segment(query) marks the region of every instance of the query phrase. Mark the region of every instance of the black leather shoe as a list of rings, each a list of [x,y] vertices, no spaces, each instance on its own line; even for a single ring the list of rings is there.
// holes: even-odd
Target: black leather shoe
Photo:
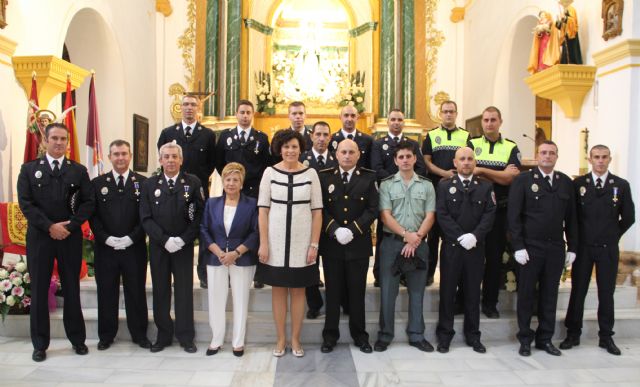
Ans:
[[[41,362],[45,360],[46,360],[46,351],[44,350],[34,350],[32,354],[32,360],[36,362]]]
[[[214,349],[208,348],[207,349],[205,355],[207,356],[211,356],[217,354],[220,349],[220,347]]]
[[[434,278],[433,276],[429,276],[427,279],[426,286],[427,287],[431,286],[434,282]]]
[[[149,338],[144,337],[144,338],[136,340],[133,340],[133,342],[142,348],[147,349],[151,348],[151,342],[147,339]]]
[[[183,348],[185,352],[190,353],[195,353],[197,352],[197,348],[195,344],[192,342],[188,342],[186,343],[181,343],[181,347]]]
[[[482,312],[487,318],[492,319],[496,319],[500,318],[500,314],[495,306],[484,306],[483,304],[482,308]]]
[[[309,319],[317,319],[320,314],[318,310],[314,309],[309,309],[307,312],[306,317]]]
[[[206,280],[200,280],[200,288],[205,289],[209,288],[208,287],[208,281]]]
[[[377,352],[383,352],[387,350],[389,344],[379,340],[374,343],[374,350]]]
[[[481,340],[477,340],[473,341],[467,342],[467,345],[473,348],[474,351],[478,353],[486,353],[486,347],[479,341]]]
[[[537,344],[535,345],[536,349],[544,350],[547,353],[554,356],[561,356],[561,351],[556,348],[551,342],[547,342],[549,343]]]
[[[364,342],[356,343],[355,344],[358,348],[359,346],[360,351],[364,353],[372,353],[373,351],[372,347],[368,341],[362,341]]]
[[[110,347],[113,342],[113,340],[100,340],[97,345],[97,349],[101,351],[110,348]]]
[[[88,347],[83,343],[84,344],[74,345],[72,347],[76,354],[80,355],[84,355],[88,354]]]
[[[615,344],[613,340],[614,339],[609,338],[607,339],[600,339],[599,343],[599,347],[606,349],[608,353],[618,356],[621,355],[621,351]]]
[[[232,350],[233,355],[237,357],[242,357],[244,353],[244,349],[238,350],[234,350],[236,349]]]
[[[523,356],[527,357],[531,355],[531,345],[529,344],[521,343],[518,353],[522,356]]]
[[[334,347],[335,347],[335,343],[332,343],[327,341],[323,341],[323,342],[320,349],[322,353],[328,353],[332,352]]]
[[[571,336],[567,336],[564,341],[560,342],[559,348],[563,350],[567,350],[580,345],[580,338],[578,337]]]
[[[437,351],[440,353],[444,354],[449,352],[449,344],[441,343],[440,342],[437,346]]]
[[[254,288],[256,289],[260,289],[264,288],[264,284],[260,282],[256,281],[254,281]]]
[[[427,352],[434,352],[434,348],[426,339],[422,339],[424,340],[413,342],[409,342],[409,345],[414,347],[422,351]]]
[[[150,352],[155,353],[159,352],[165,349],[165,347],[170,346],[170,344],[164,344],[157,342],[153,344],[152,344],[150,348]]]

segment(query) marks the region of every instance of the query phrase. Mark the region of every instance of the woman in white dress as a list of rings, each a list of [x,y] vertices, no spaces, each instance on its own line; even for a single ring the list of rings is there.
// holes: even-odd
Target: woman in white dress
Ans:
[[[265,170],[260,184],[258,201],[259,217],[260,246],[258,251],[259,263],[255,280],[272,286],[272,308],[278,336],[273,355],[279,357],[285,355],[286,339],[285,334],[288,295],[291,294],[291,343],[292,353],[298,357],[305,356],[300,341],[300,333],[304,316],[305,300],[305,288],[319,282],[319,270],[315,263],[318,257],[318,243],[320,236],[322,217],[322,195],[319,181],[316,171],[301,164],[298,160],[304,150],[305,142],[301,134],[288,128],[277,132],[273,140],[273,149],[282,156],[282,161]]]

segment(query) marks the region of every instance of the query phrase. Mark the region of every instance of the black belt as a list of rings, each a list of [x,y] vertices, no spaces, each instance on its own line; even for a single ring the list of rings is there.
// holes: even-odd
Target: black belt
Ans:
[[[404,237],[394,233],[387,232],[383,232],[383,234],[384,236],[392,238],[398,240],[402,242],[404,242]]]

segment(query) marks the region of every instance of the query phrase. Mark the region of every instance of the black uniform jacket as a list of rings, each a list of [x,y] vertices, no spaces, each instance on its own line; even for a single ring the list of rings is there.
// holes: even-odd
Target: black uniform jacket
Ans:
[[[371,154],[371,168],[376,172],[378,180],[379,181],[398,172],[398,168],[394,161],[394,154],[396,146],[396,143],[390,135],[378,139],[373,142]],[[410,142],[413,146],[417,159],[413,170],[419,175],[426,177],[427,175],[427,168],[418,142],[403,135],[400,142]]]
[[[356,167],[348,184],[344,184],[338,167],[321,170],[319,174],[323,196],[323,223],[320,244],[320,254],[326,259],[342,258],[346,260],[361,258],[367,258],[372,255],[371,225],[378,215],[378,196],[375,172],[367,169]],[[340,227],[346,227],[353,233],[354,237],[352,241],[346,245],[341,245],[335,238],[334,232]]]
[[[337,161],[334,155],[329,151],[325,160],[324,159],[325,164],[324,168],[320,168],[314,154],[312,150],[308,150],[301,154],[299,161],[305,165],[314,169],[318,171],[321,169],[326,169],[331,168],[339,166],[338,165]]]
[[[353,131],[354,136],[353,141],[355,141],[360,151],[360,158],[356,166],[366,168],[370,168],[371,164],[371,160],[370,160],[373,141],[373,137],[367,134],[363,133],[358,130]],[[346,138],[342,134],[342,129],[332,135],[329,145],[329,151],[335,154],[339,143]]]

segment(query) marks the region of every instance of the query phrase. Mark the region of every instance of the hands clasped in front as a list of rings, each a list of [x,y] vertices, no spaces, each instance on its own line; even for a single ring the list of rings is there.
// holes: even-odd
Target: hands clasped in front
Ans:
[[[422,237],[416,232],[406,232],[404,236],[404,240],[406,243],[400,253],[406,258],[412,258],[415,254],[416,250],[422,241]]]
[[[111,247],[115,250],[123,250],[132,245],[133,245],[133,242],[129,236],[119,237],[118,237],[111,236],[106,239],[105,244],[110,247]]]
[[[170,253],[174,253],[178,251],[184,247],[185,243],[180,237],[170,237],[167,241],[164,246],[166,250]]]

